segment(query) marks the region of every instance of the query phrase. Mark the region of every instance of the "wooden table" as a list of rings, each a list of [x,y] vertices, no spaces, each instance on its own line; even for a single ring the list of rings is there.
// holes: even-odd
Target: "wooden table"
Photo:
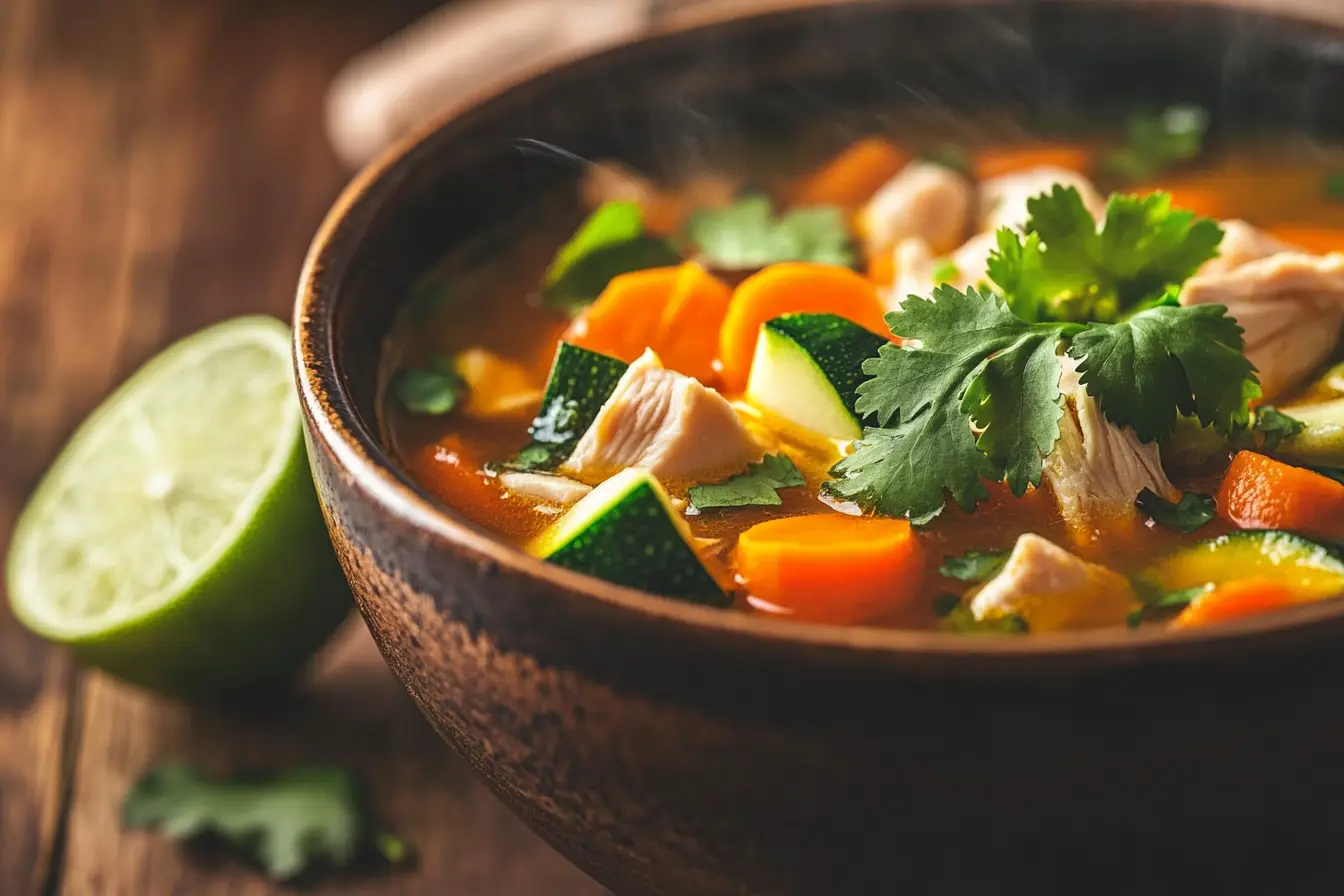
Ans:
[[[5,545],[22,502],[72,429],[108,390],[169,341],[222,317],[257,310],[288,318],[303,252],[323,213],[346,179],[322,137],[320,102],[327,80],[343,59],[426,10],[429,0],[401,3],[369,0],[3,0],[0,4],[0,546]],[[166,703],[87,670],[19,628],[0,599],[0,894],[260,896],[282,892],[239,864],[202,867],[156,836],[122,831],[117,812],[126,788],[148,765],[183,758],[221,769],[311,760],[351,763],[366,773],[379,813],[422,850],[417,872],[328,881],[309,891],[324,894],[425,894],[429,896],[585,896],[604,892],[527,831],[441,744],[387,672],[360,622],[353,621],[296,705],[267,716],[229,715]]]

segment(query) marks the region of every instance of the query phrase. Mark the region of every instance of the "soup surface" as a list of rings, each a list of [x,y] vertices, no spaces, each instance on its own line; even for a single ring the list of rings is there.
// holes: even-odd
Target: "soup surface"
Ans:
[[[1176,108],[1130,118],[1123,130],[1056,142],[910,146],[875,135],[821,157],[802,146],[782,169],[757,161],[662,184],[616,163],[593,163],[578,186],[587,220],[575,219],[572,198],[545,203],[498,248],[452,257],[419,281],[386,347],[385,439],[413,477],[454,511],[538,556],[609,580],[685,600],[807,620],[1013,635],[1102,626],[1207,625],[1344,593],[1344,483],[1344,367],[1336,368],[1344,301],[1344,156],[1263,137],[1205,145],[1202,110]]]

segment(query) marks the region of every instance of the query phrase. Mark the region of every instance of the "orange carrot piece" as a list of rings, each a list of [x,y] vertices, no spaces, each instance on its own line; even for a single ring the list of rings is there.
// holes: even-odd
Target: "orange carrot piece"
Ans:
[[[767,321],[784,314],[804,312],[837,314],[887,338],[891,335],[883,320],[884,310],[875,285],[863,276],[843,267],[807,262],[790,262],[770,266],[756,273],[740,284],[734,292],[720,335],[720,355],[724,382],[731,391],[740,391],[745,388],[760,328]]]
[[[680,265],[670,298],[664,307],[654,345],[665,366],[709,384],[718,379],[714,364],[718,354],[718,336],[732,298],[732,290],[694,261]]]
[[[873,136],[859,140],[834,157],[804,180],[798,187],[792,200],[799,205],[833,204],[846,208],[855,208],[867,201],[879,188],[898,173],[910,161],[910,155],[885,138]]]
[[[1196,598],[1170,623],[1173,628],[1185,628],[1203,626],[1237,619],[1287,607],[1296,602],[1294,593],[1288,586],[1270,579],[1250,579],[1225,583]]]
[[[1223,479],[1217,499],[1219,513],[1237,526],[1248,529],[1291,529],[1327,537],[1344,537],[1344,485],[1311,471],[1289,465],[1251,451],[1241,451],[1234,458]]]
[[[776,519],[753,526],[740,536],[735,555],[738,575],[758,608],[803,620],[839,624],[862,622],[907,605],[917,595],[923,572],[923,552],[908,521],[857,517],[830,513]]]
[[[679,267],[662,267],[622,274],[612,279],[599,297],[578,316],[564,335],[564,339],[583,348],[615,357],[628,362],[635,360],[644,350],[655,342],[665,306],[675,287],[679,276]]]
[[[1332,252],[1344,252],[1344,229],[1303,225],[1296,226],[1288,225],[1272,227],[1268,232],[1273,236],[1283,241],[1300,247],[1308,252],[1316,254],[1324,254]]]
[[[1226,217],[1226,194],[1220,191],[1216,186],[1196,183],[1162,183],[1158,182],[1125,191],[1141,195],[1146,195],[1160,191],[1171,195],[1173,208],[1192,212],[1200,216],[1218,219]]]
[[[867,276],[875,284],[881,287],[889,287],[895,282],[896,274],[894,253],[890,251],[873,253],[868,259],[867,266]]]
[[[462,506],[474,507],[500,501],[501,490],[496,480],[483,473],[483,462],[459,435],[446,435],[434,443],[426,446],[406,459],[414,478],[439,499]]]
[[[1087,172],[1093,167],[1094,151],[1091,147],[1066,144],[1047,144],[1043,145],[1022,145],[983,149],[975,153],[973,169],[976,178],[982,180],[1006,175],[1042,166],[1051,166],[1078,172]]]

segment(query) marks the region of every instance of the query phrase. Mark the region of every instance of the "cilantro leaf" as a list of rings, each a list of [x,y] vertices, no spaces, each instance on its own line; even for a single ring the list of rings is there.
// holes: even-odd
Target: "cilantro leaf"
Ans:
[[[547,304],[573,311],[593,301],[615,276],[633,271],[678,264],[682,258],[666,241],[646,235],[643,231],[641,208],[634,202],[617,201],[604,204],[590,215],[571,238],[557,253],[543,277],[540,293]]]
[[[812,206],[796,208],[781,216],[774,215],[770,198],[758,195],[742,197],[731,206],[700,210],[691,215],[685,226],[684,235],[686,241],[695,246],[709,265],[717,268],[735,270],[752,269],[779,262],[806,261],[853,267],[856,258],[843,211],[837,206]]]
[[[1284,413],[1271,406],[1262,406],[1255,411],[1252,433],[1260,437],[1263,449],[1267,451],[1275,451],[1284,440],[1300,434],[1307,427],[1305,422]]]
[[[1334,201],[1344,201],[1344,171],[1329,172],[1323,179],[1322,184],[1322,189],[1326,197]]]
[[[934,290],[932,300],[913,296],[886,318],[892,332],[907,342],[904,346],[886,345],[862,367],[872,378],[859,385],[856,409],[860,415],[874,414],[883,429],[867,428],[855,451],[835,466],[827,491],[893,516],[904,516],[919,524],[929,522],[943,510],[945,490],[967,512],[988,495],[981,480],[1007,480],[1017,495],[1040,482],[1042,459],[1058,440],[1062,401],[1058,386],[1061,370],[1057,352],[1059,337],[1073,328],[1062,324],[1028,324],[1013,315],[995,295],[943,285]],[[972,423],[982,431],[976,438]]]
[[[776,489],[805,485],[805,480],[801,473],[787,456],[766,454],[761,462],[750,465],[747,471],[718,484],[692,486],[689,490],[689,496],[694,508],[701,510],[713,508],[748,506],[776,506],[782,503]]]
[[[1183,282],[1216,253],[1224,233],[1215,221],[1171,207],[1171,195],[1159,192],[1144,197],[1116,194],[1110,198],[1100,231],[1076,189],[1056,184],[1051,192],[1028,200],[1029,219],[1022,235],[1006,229],[1000,232],[987,269],[990,279],[1002,290],[1011,308],[1026,320],[1048,320],[1113,322],[1161,301],[1169,288]]]
[[[389,385],[398,402],[410,413],[428,415],[444,415],[453,411],[468,392],[467,381],[456,371],[452,357],[438,356],[431,360],[428,369],[402,369],[394,375]]]
[[[941,576],[965,582],[976,583],[986,581],[998,573],[1006,563],[1011,552],[1007,550],[999,551],[969,551],[960,556],[947,556],[938,571]]]
[[[1216,503],[1211,495],[1189,492],[1183,494],[1177,503],[1170,501],[1148,488],[1144,488],[1137,497],[1135,503],[1138,510],[1146,514],[1156,523],[1187,533],[1195,531],[1213,520],[1216,515]]]
[[[1098,399],[1107,418],[1120,426],[1132,427],[1142,442],[1152,442],[1172,434],[1178,414],[1196,415],[1201,423],[1226,436],[1249,423],[1249,401],[1261,394],[1254,366],[1244,357],[1242,329],[1221,305],[1208,304],[1183,307],[1165,303],[1140,312],[1122,323],[1094,325],[1073,337],[1067,353],[1079,362],[1080,378],[1088,393]]]
[[[1209,125],[1208,114],[1203,108],[1191,105],[1173,105],[1159,113],[1139,112],[1131,115],[1126,122],[1126,145],[1107,154],[1102,161],[1103,167],[1113,174],[1132,180],[1146,179],[1177,164],[1196,158],[1202,151],[1205,136]]]
[[[155,827],[172,839],[194,839],[209,835],[219,837],[260,864],[273,879],[290,880],[320,865],[343,868],[373,850],[393,865],[405,861],[412,855],[408,843],[375,827],[367,815],[356,778],[344,769],[322,766],[298,767],[270,777],[210,779],[189,765],[169,764],[150,771],[131,788],[123,803],[122,818],[129,827]]]

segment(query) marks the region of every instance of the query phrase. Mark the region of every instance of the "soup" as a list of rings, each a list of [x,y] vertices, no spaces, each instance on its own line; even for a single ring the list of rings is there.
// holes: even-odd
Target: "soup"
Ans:
[[[1205,113],[1182,107],[1130,118],[1123,130],[1052,143],[907,146],[880,136],[865,137],[809,168],[765,175],[765,163],[660,184],[617,163],[592,163],[578,187],[588,217],[572,221],[568,196],[489,248],[449,259],[420,280],[386,347],[385,439],[411,476],[456,512],[544,560],[670,598],[810,622],[933,628],[964,634],[1017,635],[1110,626],[1205,626],[1344,593],[1344,366],[1337,362],[1344,303],[1344,188],[1326,151],[1257,138],[1204,146]]]

